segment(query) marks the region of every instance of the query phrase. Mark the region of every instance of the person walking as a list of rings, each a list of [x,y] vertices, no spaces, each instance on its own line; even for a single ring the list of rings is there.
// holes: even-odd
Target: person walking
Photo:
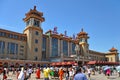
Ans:
[[[6,69],[7,68],[4,68],[3,73],[3,80],[7,80]]]
[[[120,78],[120,71],[118,71],[118,74]]]
[[[83,73],[82,72],[81,68],[78,68],[75,75],[74,76],[73,80],[88,80],[85,74]]]
[[[24,80],[25,78],[24,68],[22,66],[21,71],[18,77],[18,80]]]
[[[40,79],[40,68],[38,66],[38,69],[36,71],[36,79]]]
[[[59,75],[59,79],[62,80],[63,80],[63,75],[64,73],[62,68],[60,68],[58,73]]]
[[[109,80],[110,72],[111,72],[110,69],[107,69],[106,72],[107,77]]]
[[[33,71],[31,65],[28,69],[29,79],[31,78],[31,75]]]
[[[70,68],[69,73],[69,79],[72,80],[73,80],[73,77],[74,73],[72,68]]]
[[[49,80],[49,72],[50,72],[49,68],[44,68],[43,70],[44,76],[44,80]]]
[[[69,72],[68,67],[65,72],[65,76],[66,80],[69,80]]]
[[[87,70],[89,80],[91,75],[91,70],[89,66],[88,66]]]

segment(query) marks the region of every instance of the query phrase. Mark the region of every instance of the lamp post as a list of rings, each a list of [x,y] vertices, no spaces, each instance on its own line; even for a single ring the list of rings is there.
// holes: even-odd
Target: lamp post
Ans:
[[[80,49],[78,44],[76,44],[75,48],[77,59],[77,65],[79,60],[79,54],[78,56]]]

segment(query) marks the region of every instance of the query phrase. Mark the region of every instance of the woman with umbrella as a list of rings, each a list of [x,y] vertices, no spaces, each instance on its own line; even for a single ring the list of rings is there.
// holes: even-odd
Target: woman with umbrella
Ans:
[[[110,68],[111,67],[107,66],[103,69],[105,73],[105,75],[109,76],[108,77],[109,79],[110,74],[111,70],[110,72]]]
[[[116,69],[118,72],[120,78],[120,66],[117,66]]]
[[[106,74],[108,77],[106,78],[109,78],[111,72],[110,69],[108,69],[106,70]]]

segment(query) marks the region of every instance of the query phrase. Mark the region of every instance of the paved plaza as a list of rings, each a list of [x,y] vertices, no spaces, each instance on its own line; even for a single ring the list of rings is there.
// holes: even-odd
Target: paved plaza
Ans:
[[[91,75],[91,78],[87,80],[120,80],[120,77],[118,77],[118,74],[114,73],[112,76],[111,75],[109,79],[106,78],[108,77],[103,74],[98,74],[97,71],[95,75]],[[10,73],[7,80],[17,80],[16,77],[16,75],[14,75],[11,73]],[[41,79],[37,79],[35,78],[35,74],[36,73],[32,74],[31,79],[28,80],[45,80],[43,79],[44,77],[42,73],[41,74]],[[0,75],[0,80],[2,80],[2,75]],[[58,79],[49,79],[52,80],[60,80]],[[65,80],[64,78],[63,80]]]

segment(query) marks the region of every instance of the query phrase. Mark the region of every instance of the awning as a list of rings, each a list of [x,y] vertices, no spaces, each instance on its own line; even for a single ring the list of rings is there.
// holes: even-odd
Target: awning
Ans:
[[[91,65],[97,64],[95,63],[98,61],[90,61],[86,64]]]
[[[50,65],[53,66],[57,65],[56,64],[56,62],[54,62]]]
[[[76,66],[79,64],[77,63],[72,64],[75,66]]]
[[[51,66],[58,66],[71,65],[75,65],[73,64],[78,65],[74,63],[76,62],[70,61],[66,62],[68,61],[64,62],[53,62],[52,61]]]
[[[67,62],[61,62],[61,65],[67,65]]]
[[[57,62],[56,65],[59,66],[61,65],[61,62]]]
[[[76,62],[67,62],[67,65],[72,65]]]
[[[120,63],[116,62],[112,62],[102,61],[90,61],[86,64],[91,65],[97,64],[100,65],[118,65]]]

